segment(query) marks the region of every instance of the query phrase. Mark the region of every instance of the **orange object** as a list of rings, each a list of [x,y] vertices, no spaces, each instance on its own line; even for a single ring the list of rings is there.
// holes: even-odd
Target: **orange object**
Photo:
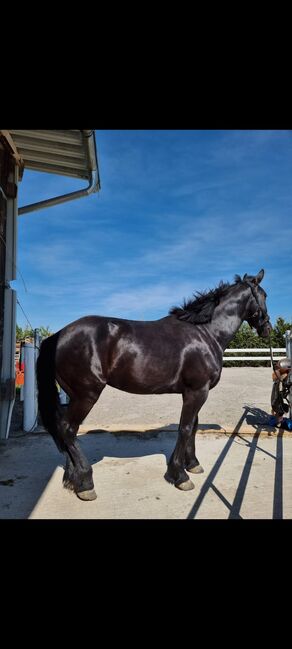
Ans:
[[[24,385],[24,372],[17,370],[16,373],[15,382],[16,386],[20,386]]]
[[[20,363],[19,360],[16,360],[15,363],[15,385],[19,387],[23,385],[24,385],[24,362]]]

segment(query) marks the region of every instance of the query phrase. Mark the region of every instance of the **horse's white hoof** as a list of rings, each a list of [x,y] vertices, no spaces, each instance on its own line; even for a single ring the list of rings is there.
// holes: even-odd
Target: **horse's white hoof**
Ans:
[[[90,500],[95,500],[97,497],[96,493],[94,489],[90,490],[87,490],[80,492],[77,493],[77,495],[80,499],[89,501]]]
[[[174,485],[179,489],[184,491],[188,491],[194,489],[194,485],[192,481],[191,480],[187,480],[187,481],[181,483],[177,485]]]
[[[186,469],[187,471],[192,473],[195,474],[199,474],[204,472],[204,471],[203,467],[199,464],[189,469]]]

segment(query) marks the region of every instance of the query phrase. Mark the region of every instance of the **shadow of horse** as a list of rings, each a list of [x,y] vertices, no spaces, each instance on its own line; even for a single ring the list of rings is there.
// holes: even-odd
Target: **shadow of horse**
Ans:
[[[138,431],[123,429],[115,431],[110,431],[102,429],[92,429],[78,436],[78,441],[88,456],[91,464],[102,461],[104,457],[132,458],[139,457],[143,457],[149,455],[164,454],[167,463],[172,453],[174,445],[176,441],[179,427],[179,423],[173,423],[160,428],[148,429],[144,431]],[[200,431],[209,430],[220,433],[225,432],[219,424],[206,424],[200,426]]]
[[[150,455],[164,454],[167,462],[171,455],[175,441],[177,437],[178,424],[170,424],[162,428],[150,429],[143,432],[133,431],[123,429],[112,432],[107,430],[99,429],[93,429],[88,431],[84,434],[78,435],[78,441],[88,457],[91,464],[101,462],[105,457],[120,458],[118,459],[142,457]]]

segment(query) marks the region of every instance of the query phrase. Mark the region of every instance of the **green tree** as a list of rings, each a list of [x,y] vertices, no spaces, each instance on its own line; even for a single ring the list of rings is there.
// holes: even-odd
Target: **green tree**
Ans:
[[[17,341],[21,341],[23,338],[23,332],[22,328],[18,325],[16,323],[16,339]]]
[[[259,338],[254,329],[251,329],[249,325],[244,322],[234,337],[229,345],[230,348],[254,348],[263,346],[259,344]]]
[[[23,328],[18,325],[16,325],[16,341],[20,342],[21,341],[22,341],[26,338],[33,338],[34,336],[34,330],[28,327]],[[45,327],[46,326],[41,326],[38,328],[42,338],[45,338],[51,335],[52,335],[53,332],[51,331],[49,326]]]
[[[50,329],[50,327],[49,326],[45,327],[44,326],[40,326],[39,328],[39,332],[42,338],[45,338],[52,335],[53,333]]]
[[[34,333],[32,329],[29,327],[27,327],[23,328],[17,325],[16,326],[16,340],[19,341],[23,340],[28,337],[33,337]]]
[[[285,322],[285,321],[282,317],[278,317],[272,333],[272,345],[275,347],[284,347],[285,345],[285,332],[288,330],[292,330],[292,323]]]
[[[269,349],[269,339],[259,337],[255,330],[250,328],[248,324],[244,322],[229,345],[230,348],[267,348],[267,352]],[[287,330],[292,329],[292,323],[285,322],[285,321],[282,317],[278,317],[272,332],[271,335],[271,341],[272,347],[285,347],[285,339],[284,335]],[[228,362],[228,367],[233,366],[270,366],[270,361],[263,362],[259,361],[236,361],[232,362]],[[244,355],[244,353],[239,353],[239,355]],[[263,355],[267,355],[264,352]]]

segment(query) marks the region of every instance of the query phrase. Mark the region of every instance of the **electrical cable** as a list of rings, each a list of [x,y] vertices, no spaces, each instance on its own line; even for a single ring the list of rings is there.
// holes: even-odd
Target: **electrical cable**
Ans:
[[[19,299],[17,297],[17,303],[20,307],[25,317],[27,322],[30,326],[33,331],[34,328],[28,318],[21,304],[20,303]]]

